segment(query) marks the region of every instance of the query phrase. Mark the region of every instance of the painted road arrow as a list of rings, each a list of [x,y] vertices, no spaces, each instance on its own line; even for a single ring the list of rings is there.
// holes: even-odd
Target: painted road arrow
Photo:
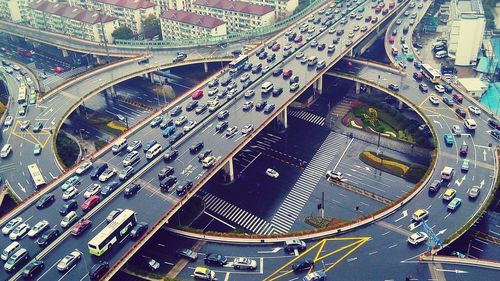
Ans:
[[[403,219],[407,216],[408,216],[408,210],[404,210],[401,214],[403,215],[394,221],[397,222]]]
[[[479,189],[480,188],[482,188],[485,183],[484,178],[480,183]]]
[[[256,253],[263,254],[270,253],[274,253],[278,252],[281,248],[282,247],[275,247],[277,248],[273,248],[273,250],[267,251],[259,251]]]
[[[486,161],[488,160],[486,158],[487,154],[486,150],[483,150],[483,160]]]
[[[440,235],[445,233],[447,230],[448,229],[444,229],[439,231],[438,231],[436,235]]]
[[[461,180],[458,180],[458,178],[455,182],[455,183],[459,188],[460,186],[465,179],[466,177],[466,175],[464,175]]]
[[[435,120],[433,120],[433,122],[439,125],[441,129],[443,128],[441,123],[439,121]]]
[[[450,272],[459,274],[464,273],[469,273],[469,272],[461,270],[455,269],[453,270],[452,268],[451,270],[447,269],[442,269],[436,268],[437,271],[446,272]]]

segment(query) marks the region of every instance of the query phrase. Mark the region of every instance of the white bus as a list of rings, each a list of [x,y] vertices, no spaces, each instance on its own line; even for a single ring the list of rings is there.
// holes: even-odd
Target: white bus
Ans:
[[[21,104],[25,103],[26,101],[27,95],[27,91],[26,86],[22,85],[19,87],[18,98],[18,103]]]
[[[37,189],[45,185],[46,183],[37,165],[35,164],[30,164],[32,165],[28,165],[28,170],[35,185],[36,189]]]
[[[121,238],[125,237],[130,230],[134,227],[137,222],[136,217],[136,213],[130,209],[126,209],[123,211],[91,240],[88,243],[89,252],[96,256],[100,256],[104,254],[108,249],[116,243],[120,241]]]
[[[439,82],[441,78],[441,76],[440,72],[433,68],[428,64],[422,64],[422,74],[426,77],[433,83],[435,84]]]

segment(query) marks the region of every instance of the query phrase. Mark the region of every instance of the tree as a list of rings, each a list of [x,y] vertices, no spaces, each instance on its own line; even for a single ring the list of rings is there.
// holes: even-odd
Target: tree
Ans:
[[[156,36],[160,38],[161,40],[161,33],[160,20],[153,14],[151,14],[144,20],[143,25],[143,29],[144,37],[148,39],[152,39]]]
[[[378,120],[378,114],[377,110],[373,108],[370,108],[369,107],[367,115],[365,112],[363,115],[364,119],[372,126],[370,127],[374,127]]]
[[[129,27],[125,26],[121,25],[123,26],[120,26],[113,31],[111,35],[112,35],[114,39],[120,39],[127,40],[132,38],[133,37],[133,33],[131,29]]]

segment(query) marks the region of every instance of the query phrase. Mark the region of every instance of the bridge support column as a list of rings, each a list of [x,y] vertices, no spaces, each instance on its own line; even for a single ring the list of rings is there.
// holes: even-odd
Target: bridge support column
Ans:
[[[116,95],[116,91],[114,86],[110,86],[110,87],[106,89],[107,93],[109,93],[111,96],[115,96]]]
[[[155,82],[154,75],[151,71],[150,73],[147,73],[148,78],[149,78],[151,83],[154,84]]]
[[[234,181],[235,177],[234,177],[233,158],[230,158],[225,164],[222,168],[223,173],[224,173],[223,177],[225,182],[230,182]]]
[[[360,94],[360,90],[361,84],[360,82],[356,82],[355,87],[355,94]]]
[[[398,103],[398,108],[400,111],[403,107],[403,102],[399,100]]]
[[[322,88],[323,80],[323,76],[321,76],[313,83],[313,87],[314,93],[321,94],[322,94]]]
[[[287,108],[286,108],[277,116],[277,120],[278,124],[282,125],[285,130],[288,126],[287,113]]]
[[[208,64],[206,61],[204,64],[203,62],[204,68],[205,73],[208,73]]]
[[[96,55],[93,55],[93,56],[95,59],[97,65],[100,65],[101,63],[101,61],[100,56]]]
[[[63,49],[61,49],[63,57],[65,58],[69,56],[67,55],[69,55],[67,50]]]

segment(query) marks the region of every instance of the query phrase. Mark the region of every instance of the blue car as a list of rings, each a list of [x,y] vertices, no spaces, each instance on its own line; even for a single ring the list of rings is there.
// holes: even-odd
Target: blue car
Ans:
[[[176,127],[174,126],[170,126],[166,128],[165,128],[162,133],[163,137],[169,138],[167,137],[169,137],[173,134],[175,133],[176,129]]]
[[[109,195],[117,189],[119,185],[119,182],[115,181],[112,182],[106,186],[102,188],[101,192],[100,192],[103,197],[105,197]]]
[[[453,137],[451,134],[445,134],[444,136],[444,140],[446,145],[452,146],[454,142]]]
[[[157,143],[157,141],[156,140],[152,140],[146,144],[143,150],[145,152],[147,152],[151,147]]]
[[[452,107],[454,104],[454,102],[451,98],[447,97],[443,97],[443,102],[449,106]]]

